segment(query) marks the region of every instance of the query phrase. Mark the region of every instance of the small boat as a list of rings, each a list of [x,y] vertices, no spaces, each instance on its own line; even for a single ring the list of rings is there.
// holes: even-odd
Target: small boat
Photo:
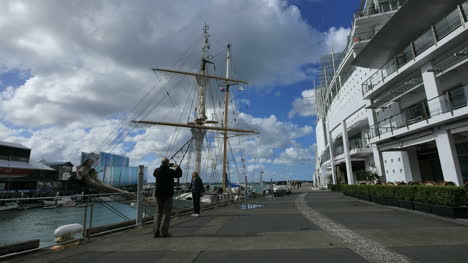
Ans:
[[[18,203],[7,203],[5,204],[0,206],[0,211],[4,211],[9,210],[19,209],[20,207]]]
[[[45,200],[43,200],[43,202],[45,206],[44,208],[56,208],[52,206],[60,206],[67,207],[71,207],[76,205],[76,202],[72,199],[68,197],[61,197],[57,199]]]

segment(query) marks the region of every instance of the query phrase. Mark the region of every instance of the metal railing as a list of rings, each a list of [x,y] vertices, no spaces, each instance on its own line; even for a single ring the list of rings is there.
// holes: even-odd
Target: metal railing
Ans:
[[[351,138],[349,141],[349,149],[352,150],[361,150],[370,148],[368,141],[366,138]]]
[[[50,248],[54,246],[80,241],[103,234],[136,227],[153,222],[153,217],[156,212],[156,201],[150,197],[146,197],[143,202],[142,221],[140,225],[138,221],[138,213],[136,205],[136,198],[131,200],[123,197],[121,193],[113,193],[109,194],[79,194],[70,197],[76,201],[75,207],[68,207],[63,209],[74,209],[76,210],[69,210],[74,217],[64,220],[63,216],[50,221],[54,224],[48,227],[51,232],[44,245],[34,249],[4,255],[0,255],[0,259],[34,251]],[[248,192],[246,187],[245,190],[236,193],[220,195],[212,192],[212,203],[201,203],[201,209],[204,210],[212,209],[234,203],[240,203],[263,196],[263,194],[256,194]],[[53,230],[65,224],[79,223],[83,226],[82,233],[76,238],[62,242],[52,242]],[[57,195],[53,197],[1,198],[0,203],[19,203],[36,202],[41,203],[45,200],[54,202],[57,206],[49,208],[58,208],[61,200],[71,196],[61,196]],[[193,212],[192,201],[186,200],[190,205],[183,207],[175,205],[172,212],[173,217],[189,214]],[[28,236],[27,240],[36,239],[42,240],[43,234],[38,231],[34,231]],[[43,211],[41,206],[36,206],[37,211]],[[175,203],[181,200],[174,200]],[[80,209],[78,213],[76,209]],[[26,229],[22,228],[22,232]]]
[[[425,100],[397,114],[391,116],[370,127],[368,135],[370,139],[392,132],[404,127],[409,128],[410,125],[424,121],[426,121],[436,116],[446,113],[455,111],[455,110],[463,108],[467,106],[467,98],[464,87],[459,87],[448,91],[439,96],[436,97],[429,100]]]
[[[340,144],[341,145],[337,145],[333,147],[333,153],[335,157],[340,155],[343,154],[344,154],[344,146]]]
[[[392,0],[394,1],[389,1],[381,3],[379,5],[364,9],[356,11],[355,10],[354,17],[355,19],[362,18],[360,17],[365,17],[377,14],[381,14],[386,12],[395,11],[397,10],[407,2],[407,0]]]
[[[352,39],[354,43],[357,43],[361,41],[364,41],[372,39],[376,34],[377,32],[374,30],[371,31],[355,33],[353,36],[353,39]]]
[[[323,152],[320,158],[321,162],[321,165],[326,162],[330,160],[330,157],[329,150],[328,146],[324,148],[327,149]]]
[[[410,61],[420,55],[425,51],[447,36],[462,25],[460,17],[460,10],[457,8],[434,25],[430,26],[429,29],[422,34],[415,40],[409,43],[405,48],[367,79],[362,85],[362,92],[365,94],[373,90],[377,86],[385,82],[387,78]],[[466,2],[460,6],[465,14],[468,9],[468,4]],[[464,22],[467,23],[466,15],[464,15]]]

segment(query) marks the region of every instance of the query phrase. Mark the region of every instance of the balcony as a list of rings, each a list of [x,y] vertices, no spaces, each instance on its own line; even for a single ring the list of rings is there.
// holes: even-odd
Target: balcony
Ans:
[[[335,158],[338,156],[342,155],[343,153],[344,155],[344,146],[341,144],[334,146],[333,149],[333,154]]]
[[[365,9],[359,10],[354,13],[354,19],[356,20],[360,18],[370,17],[371,16],[385,13],[398,10],[401,6],[407,2],[407,0],[392,0],[394,1],[389,1],[381,3],[377,6],[373,6]]]
[[[367,155],[372,154],[372,149],[367,139],[358,137],[359,138],[350,138],[349,143],[350,156],[353,157],[358,157]]]
[[[429,27],[427,30],[416,39],[408,44],[395,56],[365,81],[362,83],[362,92],[365,97],[369,97],[371,95],[389,80],[393,78],[396,74],[400,73],[399,70],[410,62],[418,58],[428,49],[435,45],[441,40],[447,37],[454,31],[462,26],[461,16],[466,24],[467,20],[468,22],[466,14],[468,14],[468,2],[466,2],[461,5],[459,9],[454,10],[448,15],[434,25]]]
[[[426,128],[432,125],[438,124],[449,121],[451,119],[468,113],[467,100],[467,95],[465,92],[465,87],[459,87],[448,91],[439,96],[429,100],[425,100],[410,107],[399,113],[377,123],[369,129],[368,138],[374,143],[380,140],[389,138],[392,136],[414,131],[420,128]],[[448,117],[444,115],[448,113]],[[420,123],[423,125],[416,125]]]

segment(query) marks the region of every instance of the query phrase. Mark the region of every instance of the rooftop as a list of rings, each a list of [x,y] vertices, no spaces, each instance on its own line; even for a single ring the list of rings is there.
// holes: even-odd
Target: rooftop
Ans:
[[[39,170],[43,170],[54,171],[56,170],[44,164],[39,163],[35,162],[31,162],[27,163],[27,162],[14,161],[0,160],[0,167],[3,168],[13,168],[20,169]]]
[[[8,142],[4,141],[0,141],[0,146],[5,146],[15,148],[17,148],[31,150],[31,149],[23,145],[16,143]]]

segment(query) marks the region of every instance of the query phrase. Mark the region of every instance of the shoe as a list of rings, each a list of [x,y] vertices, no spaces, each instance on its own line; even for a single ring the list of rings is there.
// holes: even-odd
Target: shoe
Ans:
[[[160,233],[158,232],[159,233],[154,233],[154,238],[159,238],[160,237]]]
[[[197,215],[195,214],[194,212],[191,216],[193,217]]]
[[[164,234],[162,234],[163,239],[164,238],[171,237],[172,235],[168,233]]]
[[[198,217],[200,215],[198,214],[194,214],[195,217]]]

